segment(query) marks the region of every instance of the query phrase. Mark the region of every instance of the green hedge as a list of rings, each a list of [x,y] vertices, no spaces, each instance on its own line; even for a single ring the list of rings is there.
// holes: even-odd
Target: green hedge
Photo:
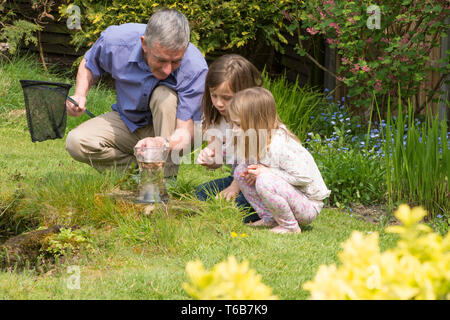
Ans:
[[[190,22],[192,31],[191,40],[205,54],[214,51],[220,51],[239,48],[251,44],[255,44],[262,39],[268,45],[282,52],[283,46],[287,41],[284,36],[285,28],[283,10],[289,5],[291,1],[273,0],[264,1],[254,0],[232,0],[228,1],[202,0],[177,1],[171,0],[156,1],[152,0],[106,0],[102,1],[94,0],[75,0],[59,6],[60,13],[64,18],[68,17],[66,11],[69,5],[74,4],[79,6],[81,10],[81,30],[74,35],[73,44],[77,47],[89,46],[96,40],[101,32],[108,26],[131,22],[146,23],[153,12],[157,9],[163,7],[174,8],[184,13]]]

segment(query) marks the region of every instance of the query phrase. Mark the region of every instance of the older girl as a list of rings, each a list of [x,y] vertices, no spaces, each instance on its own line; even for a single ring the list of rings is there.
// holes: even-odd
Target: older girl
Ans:
[[[236,92],[248,88],[258,86],[262,86],[263,80],[261,74],[254,65],[242,56],[234,54],[229,54],[220,57],[211,64],[208,71],[205,82],[205,90],[202,102],[203,113],[204,117],[203,122],[203,129],[204,133],[210,132],[210,138],[208,142],[208,146],[200,152],[196,162],[210,169],[216,169],[222,166],[223,160],[230,160],[225,164],[232,165],[232,155],[225,153],[230,143],[227,139],[227,130],[230,131],[232,127],[227,115],[227,111],[231,100]],[[197,187],[196,194],[197,198],[201,200],[205,200],[210,196],[220,196],[228,200],[234,199],[240,208],[246,208],[253,211],[250,205],[240,191],[238,184],[234,181],[233,174],[233,166],[232,171],[229,177],[214,180]],[[245,222],[257,220],[259,219],[257,215],[253,214],[244,218]]]

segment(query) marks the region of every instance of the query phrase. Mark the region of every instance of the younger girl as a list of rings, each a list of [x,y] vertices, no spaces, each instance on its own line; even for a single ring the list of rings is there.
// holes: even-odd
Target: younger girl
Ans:
[[[243,194],[255,210],[261,219],[251,224],[253,226],[261,226],[272,227],[271,231],[278,233],[301,233],[300,225],[305,225],[311,223],[323,207],[323,200],[329,196],[330,192],[327,188],[312,156],[301,144],[295,135],[290,132],[278,117],[275,102],[271,93],[263,88],[256,87],[244,90],[236,94],[230,104],[228,114],[233,126],[233,131],[237,135],[244,133],[247,138],[251,136],[250,132],[254,132],[258,139],[258,147],[253,155],[249,152],[252,146],[246,143],[237,146],[237,153],[242,155],[240,162],[234,172],[234,178]]]
[[[197,161],[200,164],[210,169],[216,169],[220,167],[226,158],[230,160],[230,155],[226,156],[227,145],[231,142],[226,139],[227,133],[232,127],[227,115],[229,104],[235,93],[244,89],[257,86],[262,86],[263,80],[261,74],[253,64],[246,59],[239,55],[233,54],[229,54],[220,57],[211,64],[208,71],[205,82],[205,90],[202,102],[203,116],[203,132],[216,132],[221,133],[217,136],[212,135],[208,142],[208,146],[200,152]],[[235,199],[237,205],[242,208],[246,208],[253,211],[250,205],[240,191],[239,187],[233,178],[233,167],[231,174],[228,178],[214,180],[197,187],[196,194],[197,198],[201,200],[206,200],[210,195],[215,196],[219,195],[223,197],[227,200]],[[257,220],[260,218],[255,214],[245,218],[244,222]]]

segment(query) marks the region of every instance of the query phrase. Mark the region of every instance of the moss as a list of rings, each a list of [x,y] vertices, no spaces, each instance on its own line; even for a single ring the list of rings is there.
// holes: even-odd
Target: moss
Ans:
[[[0,247],[0,269],[13,268],[21,269],[27,265],[31,266],[35,265],[41,252],[40,251],[50,236],[60,231],[61,227],[62,226],[56,225],[50,228],[42,230],[36,230],[13,237],[8,240],[2,245]]]

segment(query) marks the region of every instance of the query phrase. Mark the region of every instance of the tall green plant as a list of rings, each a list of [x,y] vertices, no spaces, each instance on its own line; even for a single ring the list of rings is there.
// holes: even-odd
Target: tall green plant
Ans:
[[[390,204],[397,202],[407,202],[413,205],[423,205],[429,213],[429,218],[433,218],[438,214],[448,215],[450,204],[448,193],[448,181],[450,160],[448,151],[447,130],[447,121],[439,121],[438,113],[433,117],[430,113],[426,113],[426,119],[424,123],[416,125],[414,119],[414,109],[409,100],[407,114],[403,115],[403,108],[400,91],[397,105],[398,115],[396,120],[391,114],[391,104],[389,98],[387,108],[387,127],[385,143],[385,157],[387,172],[386,177]]]
[[[273,95],[276,102],[278,113],[281,119],[294,134],[298,136],[301,141],[305,141],[307,137],[308,132],[312,131],[316,122],[319,118],[318,116],[323,110],[327,108],[327,103],[323,94],[313,88],[308,86],[300,87],[298,80],[293,83],[288,83],[285,77],[281,77],[277,79],[271,80],[264,72],[264,85]]]

